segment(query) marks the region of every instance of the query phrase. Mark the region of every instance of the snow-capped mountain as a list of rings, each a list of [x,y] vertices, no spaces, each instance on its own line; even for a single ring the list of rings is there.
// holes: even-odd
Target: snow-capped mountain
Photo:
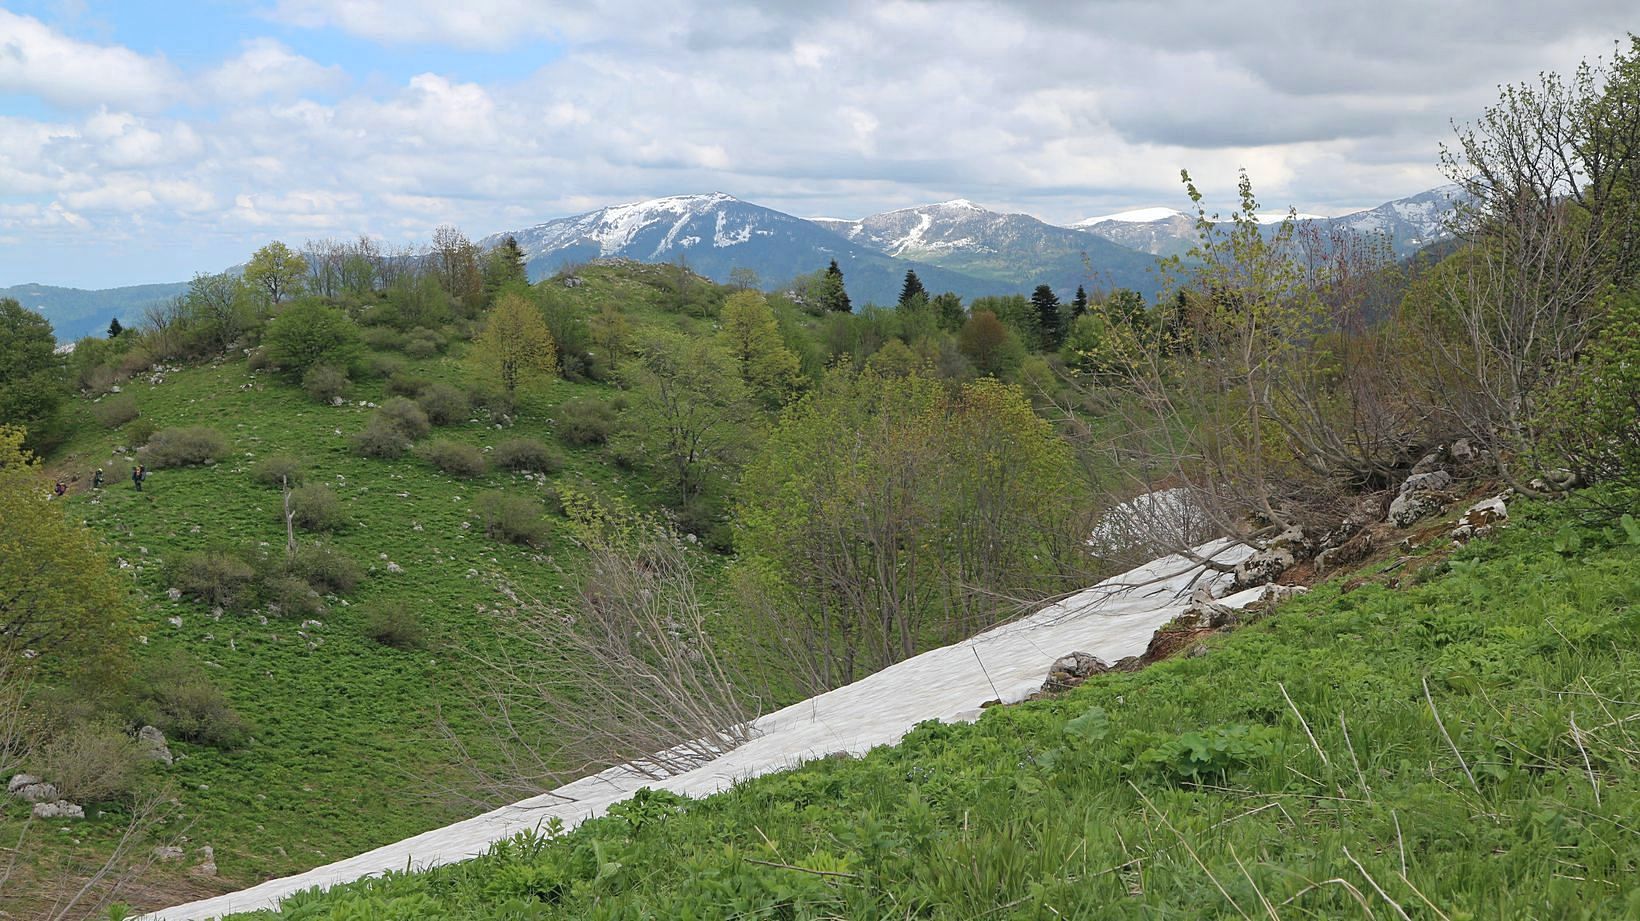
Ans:
[[[524,251],[532,278],[545,277],[568,265],[600,257],[622,257],[647,262],[687,261],[692,270],[714,280],[727,281],[733,268],[752,268],[767,286],[824,268],[835,258],[844,272],[848,290],[857,303],[894,303],[906,270],[914,268],[931,290],[953,290],[966,297],[1010,292],[1010,286],[909,260],[897,259],[873,247],[844,238],[815,223],[719,193],[667,197],[613,206],[554,220],[510,233]],[[499,232],[479,242],[482,247],[494,246],[507,234]]]
[[[1387,235],[1395,256],[1403,257],[1450,235],[1444,224],[1452,212],[1457,186],[1447,186],[1388,202],[1374,208],[1335,217],[1300,212],[1297,216],[1301,222],[1314,222],[1325,228],[1339,228],[1359,233],[1381,233]],[[1068,226],[1073,229],[1095,235],[1130,248],[1162,256],[1186,253],[1194,244],[1197,237],[1194,216],[1168,208],[1142,208],[1085,219]],[[1260,223],[1270,225],[1278,224],[1288,215],[1283,211],[1270,211],[1260,215]]]
[[[1153,257],[1071,229],[1051,225],[1027,214],[990,211],[963,198],[951,201],[885,212],[857,220],[816,218],[811,221],[851,241],[866,245],[895,258],[910,259],[1009,284],[1017,292],[1044,283],[1068,291],[1080,284],[1103,287],[1130,287],[1149,293],[1156,285]]]

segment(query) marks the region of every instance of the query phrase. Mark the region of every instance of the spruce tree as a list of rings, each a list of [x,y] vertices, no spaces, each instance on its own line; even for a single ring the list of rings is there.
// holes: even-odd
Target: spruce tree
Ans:
[[[899,297],[898,304],[903,307],[916,296],[921,295],[926,300],[928,296],[925,288],[913,269],[906,272],[904,283]]]
[[[107,338],[112,340],[118,337],[123,331],[123,327],[118,318],[112,318],[107,333]]]
[[[1077,289],[1072,303],[1071,314],[1072,321],[1082,316],[1087,311],[1089,304],[1089,299],[1084,286],[1079,285]]]
[[[852,312],[852,306],[844,284],[843,274],[834,258],[821,279],[818,299],[823,310],[830,312]]]
[[[1060,301],[1048,284],[1038,285],[1031,296],[1031,302],[1037,316],[1042,348],[1049,350],[1057,349],[1062,345],[1064,337],[1064,324],[1060,312]]]

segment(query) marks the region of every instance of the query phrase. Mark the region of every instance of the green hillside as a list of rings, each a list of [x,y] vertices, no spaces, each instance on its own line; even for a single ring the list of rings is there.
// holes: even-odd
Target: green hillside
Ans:
[[[1560,509],[1536,507],[1493,541],[1478,542],[1442,563],[1375,566],[1364,578],[1330,583],[1256,623],[1209,642],[1207,654],[1093,679],[1065,697],[987,711],[975,726],[925,724],[899,744],[854,760],[824,760],[698,801],[644,793],[568,834],[511,839],[476,861],[418,874],[399,874],[288,899],[282,912],[236,916],[304,919],[802,918],[1337,918],[1640,918],[1633,876],[1640,868],[1640,834],[1628,819],[1640,811],[1636,684],[1640,677],[1640,528],[1582,527]]]

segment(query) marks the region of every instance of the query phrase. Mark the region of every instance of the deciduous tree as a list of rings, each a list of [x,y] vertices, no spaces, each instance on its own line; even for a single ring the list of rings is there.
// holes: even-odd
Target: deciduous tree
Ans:
[[[480,362],[494,374],[509,395],[514,394],[519,386],[534,378],[551,375],[556,367],[556,344],[539,309],[522,292],[510,291],[504,293],[486,316],[484,329],[473,349]]]

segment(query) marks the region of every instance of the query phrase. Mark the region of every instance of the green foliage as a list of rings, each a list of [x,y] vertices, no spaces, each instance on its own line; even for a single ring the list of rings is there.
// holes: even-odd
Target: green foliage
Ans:
[[[610,401],[586,397],[577,397],[566,401],[559,407],[556,419],[556,430],[560,438],[573,447],[601,444],[608,440],[616,425],[616,413]]]
[[[524,471],[546,474],[557,473],[563,468],[565,461],[562,453],[539,439],[527,438],[512,438],[497,443],[492,453],[493,462],[502,469],[520,472]]]
[[[282,242],[276,240],[257,250],[245,266],[243,275],[245,283],[263,295],[272,305],[277,305],[301,292],[308,267],[305,259]]]
[[[366,609],[364,620],[364,632],[367,637],[382,645],[403,650],[423,649],[427,642],[427,630],[413,607],[400,603],[378,603]]]
[[[302,388],[316,402],[328,404],[349,394],[353,383],[344,369],[328,364],[314,364],[302,376]]]
[[[752,391],[775,403],[781,402],[799,386],[801,377],[798,355],[784,345],[773,311],[762,294],[754,291],[742,291],[728,297],[721,310],[719,340],[738,371],[742,382]]]
[[[149,662],[132,680],[135,723],[153,725],[162,730],[168,738],[226,749],[241,747],[249,739],[249,727],[232,706],[222,691],[197,664],[186,658],[170,657]]]
[[[272,362],[289,374],[299,377],[314,365],[327,364],[342,368],[348,367],[357,358],[361,347],[358,327],[341,311],[314,300],[301,300],[290,305],[270,321],[263,335],[263,346]]]
[[[1632,291],[1607,299],[1599,330],[1590,345],[1547,396],[1540,423],[1545,431],[1544,444],[1550,464],[1564,463],[1588,482],[1612,480],[1620,484],[1621,496],[1631,507],[1640,501],[1640,292]]]
[[[360,456],[388,460],[402,457],[410,448],[412,440],[402,429],[386,416],[376,413],[371,416],[363,429],[350,438],[350,444],[354,452]]]
[[[277,453],[261,458],[252,465],[249,472],[253,481],[264,486],[280,487],[286,485],[293,487],[299,486],[304,480],[304,466],[301,460],[293,455],[284,453]]]
[[[93,412],[99,422],[109,428],[118,428],[136,419],[140,414],[135,398],[130,394],[123,393],[104,398],[101,402],[95,405]]]
[[[106,722],[82,722],[63,727],[34,752],[27,764],[31,771],[50,780],[62,797],[80,804],[87,804],[129,798],[136,790],[142,777],[144,762],[132,739],[118,727]]]
[[[505,542],[529,546],[539,546],[545,541],[548,531],[542,507],[539,503],[526,497],[497,491],[489,491],[476,496],[474,506],[487,537]]]
[[[821,759],[693,802],[651,790],[566,833],[556,828],[499,842],[485,858],[420,873],[392,874],[287,901],[282,918],[410,917],[439,921],[506,916],[526,906],[540,918],[745,917],[904,919],[1107,917],[1262,918],[1261,904],[1283,917],[1397,916],[1387,899],[1414,917],[1629,917],[1635,845],[1624,818],[1640,808],[1626,726],[1637,711],[1627,691],[1640,673],[1629,636],[1638,621],[1632,575],[1636,551],[1585,532],[1591,555],[1565,561],[1541,534],[1562,526],[1521,507],[1523,521],[1495,541],[1471,546],[1451,573],[1415,589],[1319,589],[1290,610],[1214,642],[1211,656],[1170,660],[1135,674],[1106,675],[1059,699],[991,709],[974,725],[924,723],[899,742],[852,759]],[[1472,691],[1446,687],[1429,674],[1460,658],[1494,664]]]
[[[287,564],[289,571],[300,578],[317,593],[338,595],[351,593],[364,578],[363,570],[351,557],[328,546],[317,544],[304,544],[299,546],[295,556]]]
[[[441,426],[456,424],[466,421],[472,409],[471,395],[461,388],[445,383],[433,383],[428,386],[416,397],[416,401],[426,415],[431,424]]]
[[[488,463],[482,451],[471,445],[447,439],[437,439],[419,446],[416,453],[422,459],[447,474],[458,477],[471,478],[479,476],[487,471]]]
[[[346,527],[349,522],[340,497],[330,486],[322,484],[309,484],[293,488],[288,496],[293,525],[306,531],[319,532],[337,531]]]
[[[685,504],[704,494],[712,478],[733,467],[748,437],[747,421],[754,416],[745,389],[731,360],[711,342],[657,334],[640,347],[638,358],[621,369],[623,379],[632,392],[632,402],[625,415],[625,436],[661,475],[679,504]]]
[[[0,422],[24,428],[30,450],[43,450],[56,444],[62,436],[61,404],[67,392],[63,360],[55,354],[55,338],[50,323],[42,316],[23,307],[13,298],[0,298]]]
[[[550,375],[557,366],[557,346],[540,310],[525,294],[514,291],[502,294],[485,319],[484,331],[475,344],[475,354],[481,365],[494,375],[509,395],[515,394],[520,385]]]
[[[256,570],[237,553],[224,550],[207,550],[182,556],[173,567],[173,583],[184,595],[195,598],[208,605],[232,608],[252,599]]]
[[[976,309],[962,327],[958,337],[958,348],[980,373],[1004,379],[1011,378],[1025,358],[1025,350],[1019,338],[1001,322],[997,315],[989,310]]]
[[[394,397],[381,403],[374,416],[382,420],[411,440],[425,436],[431,429],[431,422],[427,413],[419,404],[405,397]]]
[[[137,458],[142,464],[155,469],[161,469],[214,464],[227,456],[230,450],[226,436],[214,429],[202,425],[164,429],[154,432],[137,452]]]

